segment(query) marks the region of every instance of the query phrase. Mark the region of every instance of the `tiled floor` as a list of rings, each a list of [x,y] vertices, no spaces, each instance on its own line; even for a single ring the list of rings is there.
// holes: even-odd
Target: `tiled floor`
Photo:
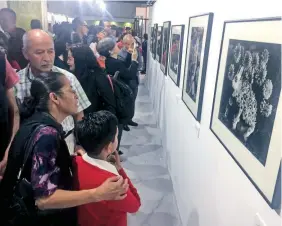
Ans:
[[[181,226],[179,215],[176,204],[172,183],[163,155],[163,149],[161,143],[160,131],[156,128],[156,124],[152,112],[152,106],[150,102],[148,93],[146,89],[143,85],[140,84],[138,98],[136,104],[136,111],[134,121],[138,122],[139,126],[135,128],[131,127],[131,131],[123,133],[121,150],[125,153],[124,155],[125,159],[123,165],[132,181],[136,187],[141,198],[142,204],[139,213],[128,215],[128,226]]]

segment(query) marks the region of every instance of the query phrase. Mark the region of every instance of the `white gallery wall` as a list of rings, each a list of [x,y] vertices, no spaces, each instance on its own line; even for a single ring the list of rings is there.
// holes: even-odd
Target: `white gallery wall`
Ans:
[[[177,202],[181,217],[184,226],[256,226],[256,214],[258,213],[267,226],[281,226],[281,217],[273,210],[269,206],[250,181],[210,130],[210,123],[214,93],[224,20],[234,20],[281,16],[281,0],[270,0],[262,2],[255,0],[239,0],[235,1],[227,0],[199,0],[195,1],[181,0],[158,0],[150,10],[150,26],[156,23],[160,26],[166,21],[171,21],[171,25],[185,24],[185,32],[182,61],[180,87],[176,86],[169,76],[164,76],[157,61],[153,59],[149,52],[147,71],[147,83],[153,103],[155,115],[162,132],[163,143],[176,195]],[[198,124],[181,99],[186,53],[186,47],[189,16],[193,16],[213,11],[214,16],[204,94],[201,124]],[[276,30],[282,33],[282,26]]]

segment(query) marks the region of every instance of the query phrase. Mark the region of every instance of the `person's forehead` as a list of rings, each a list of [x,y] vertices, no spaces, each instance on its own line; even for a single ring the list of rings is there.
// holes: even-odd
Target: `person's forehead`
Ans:
[[[132,43],[134,41],[133,37],[127,37],[125,40],[126,43]]]
[[[53,48],[54,47],[54,43],[52,39],[50,38],[52,37],[47,37],[47,36],[45,37],[31,37],[29,41],[29,44],[33,46],[38,46],[47,47],[49,46]]]

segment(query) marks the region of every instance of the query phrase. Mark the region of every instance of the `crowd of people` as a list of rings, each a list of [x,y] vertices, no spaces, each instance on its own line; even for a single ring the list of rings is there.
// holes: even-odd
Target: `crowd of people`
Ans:
[[[136,213],[141,205],[139,194],[122,168],[120,144],[123,130],[130,131],[130,126],[139,126],[133,121],[138,90],[140,72],[146,72],[147,37],[145,33],[143,43],[131,28],[123,29],[107,23],[102,26],[89,26],[80,18],[75,18],[71,23],[65,22],[53,25],[53,31],[44,31],[39,20],[31,20],[31,29],[27,32],[21,28],[16,27],[16,13],[8,8],[0,9],[0,23],[2,31],[0,33],[0,129],[1,136],[0,149],[0,210],[3,215],[0,225],[24,225],[45,226],[68,225],[93,226],[104,225],[127,226],[127,213]]]

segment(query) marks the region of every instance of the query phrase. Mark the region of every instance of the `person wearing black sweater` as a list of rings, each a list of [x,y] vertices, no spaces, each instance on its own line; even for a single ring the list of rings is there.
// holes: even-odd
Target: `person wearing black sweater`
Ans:
[[[133,92],[134,98],[134,113],[135,111],[135,102],[138,94],[139,78],[139,71],[141,70],[142,64],[142,59],[141,52],[139,52],[138,41],[137,42],[138,37],[134,37],[130,34],[128,34],[124,36],[123,41],[123,47],[120,51],[118,55],[118,59],[119,59],[124,62],[124,63],[126,67],[130,67],[131,63],[132,56],[131,55],[135,48],[138,53],[138,55],[137,60],[139,64],[137,69],[138,71],[133,79],[131,80],[129,85]],[[130,121],[128,121],[128,125],[133,126],[138,126],[138,123],[137,123],[132,120],[134,116],[134,114]],[[125,130],[129,128],[130,127],[126,126]]]
[[[94,55],[91,49],[87,46],[82,46],[80,47],[74,47],[69,51],[68,58],[68,64],[75,75],[80,82],[87,96],[91,103],[91,105],[87,110],[86,108],[86,113],[95,112],[101,110],[106,110],[116,115],[116,103],[113,91],[110,83],[106,73],[100,68]]]
[[[131,63],[129,67],[122,61],[118,59],[117,59],[120,49],[118,48],[114,39],[110,37],[108,37],[103,39],[98,43],[97,48],[98,53],[106,58],[106,69],[107,73],[113,76],[118,70],[119,72],[119,77],[122,81],[128,85],[130,85],[130,81],[134,79],[136,76],[138,65],[137,57],[138,57],[137,51],[134,51],[131,56]]]
[[[142,53],[144,65],[142,72],[144,74],[146,74],[147,56],[147,49],[148,35],[146,32],[144,35],[144,40],[142,44]]]
[[[102,110],[107,110],[116,115],[116,101],[112,86],[108,77],[104,70],[100,68],[98,64],[95,56],[90,47],[86,46],[82,46],[78,47],[74,47],[69,50],[68,57],[68,64],[70,67],[70,69],[78,79],[88,98],[92,105],[83,112],[86,114],[88,114],[92,112],[96,112]],[[122,133],[122,129],[123,125],[120,119],[119,121],[120,127],[121,132],[119,133],[118,140],[118,145],[121,139]]]
[[[136,49],[132,50],[131,58],[131,62],[129,66],[129,67],[122,61],[118,59],[118,54],[120,51],[114,39],[110,37],[108,37],[103,39],[98,43],[97,48],[98,53],[106,58],[105,64],[107,73],[113,76],[118,70],[119,74],[119,79],[129,86],[130,88],[131,81],[135,79],[138,69],[138,65],[139,65],[137,60],[138,56],[138,53]],[[129,131],[129,130],[128,126],[125,126],[124,130]]]

